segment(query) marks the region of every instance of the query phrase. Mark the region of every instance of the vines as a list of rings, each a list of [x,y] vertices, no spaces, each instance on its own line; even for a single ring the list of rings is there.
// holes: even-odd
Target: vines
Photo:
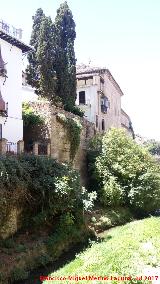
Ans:
[[[22,108],[22,115],[24,123],[25,126],[38,125],[42,125],[44,122],[44,118],[34,112],[32,108],[30,107],[28,103],[23,103]]]
[[[80,122],[77,118],[69,118],[67,117],[63,114],[58,113],[57,116],[57,120],[66,127],[67,131],[67,135],[70,142],[70,158],[72,162],[75,157],[76,153],[80,144],[80,136],[82,128],[82,124]]]

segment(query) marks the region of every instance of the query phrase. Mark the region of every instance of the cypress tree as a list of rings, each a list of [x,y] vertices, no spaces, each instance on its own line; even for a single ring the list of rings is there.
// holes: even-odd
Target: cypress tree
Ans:
[[[56,82],[55,61],[56,54],[55,51],[54,27],[54,26],[50,17],[44,17],[42,21],[40,29],[39,40],[36,56],[38,64],[39,80],[39,84],[38,93],[42,96],[47,97],[51,102],[55,102],[56,101],[55,94]]]
[[[56,66],[55,66],[57,78],[57,89],[56,93],[61,99],[65,109],[71,111],[75,104],[76,96],[76,63],[74,47],[74,41],[76,37],[75,26],[75,22],[74,22],[72,13],[68,6],[67,2],[64,2],[57,11],[57,14],[55,20],[55,26],[56,48]]]
[[[34,51],[33,51],[28,54],[28,58],[29,64],[26,69],[27,77],[28,84],[29,84],[33,87],[38,88],[38,82],[39,84],[38,78],[39,80],[38,68],[38,64],[36,56],[36,54],[39,43],[40,28],[42,21],[45,16],[43,10],[40,8],[36,10],[35,16],[32,17],[33,21],[32,32],[30,41],[30,45],[34,48]]]

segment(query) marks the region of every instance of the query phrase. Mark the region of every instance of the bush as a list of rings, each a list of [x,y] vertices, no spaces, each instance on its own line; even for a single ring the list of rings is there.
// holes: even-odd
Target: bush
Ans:
[[[22,268],[17,267],[15,268],[14,269],[11,274],[11,281],[26,280],[28,278],[29,274],[29,273]]]
[[[93,196],[88,195],[86,191],[85,197],[81,186],[79,174],[68,164],[61,164],[52,158],[28,155],[24,155],[16,157],[1,157],[0,162],[0,170],[1,174],[0,185],[0,209],[1,213],[0,226],[4,222],[13,207],[24,208],[22,214],[24,218],[23,226],[39,227],[46,224],[51,225],[55,219],[55,216],[59,216],[63,214],[72,214],[77,219],[81,219],[79,214],[83,215],[84,203],[85,199],[93,201]],[[91,205],[92,202],[88,203]]]
[[[88,174],[88,187],[89,191],[91,190],[95,190],[98,194],[98,192],[101,188],[101,178],[100,180],[98,173],[97,175],[97,170],[95,166],[96,159],[100,154],[102,150],[102,139],[103,135],[101,134],[96,134],[89,142],[87,154],[87,158]]]
[[[160,179],[159,168],[154,159],[145,148],[139,145],[127,135],[123,129],[112,129],[107,133],[106,133],[102,139],[102,150],[95,162],[97,178],[101,180],[102,187],[100,193],[100,199],[103,204],[111,206],[124,205],[131,207],[132,209],[141,214],[160,208]]]
[[[149,140],[143,143],[143,144],[148,150],[152,155],[160,155],[160,142],[153,140]]]
[[[81,117],[85,116],[84,115],[84,111],[83,111],[78,107],[77,106],[69,107],[67,104],[65,107],[64,105],[64,110],[72,113]]]

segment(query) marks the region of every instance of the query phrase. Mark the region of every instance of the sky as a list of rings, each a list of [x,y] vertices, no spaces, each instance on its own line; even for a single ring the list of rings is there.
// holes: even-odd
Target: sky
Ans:
[[[122,107],[128,113],[131,118],[135,132],[136,133],[149,138],[160,140],[160,71],[160,0],[68,0],[69,7],[72,11],[76,25],[76,31],[77,35],[75,43],[75,48],[77,63],[83,63],[88,64],[90,60],[92,65],[108,68],[124,93],[122,100]],[[47,16],[51,16],[54,21],[57,8],[64,1],[58,0],[29,0],[25,1],[19,0],[6,0],[1,3],[0,16],[2,19],[18,28],[23,28],[23,41],[29,43],[30,36],[32,28],[32,17],[37,9],[41,7]]]

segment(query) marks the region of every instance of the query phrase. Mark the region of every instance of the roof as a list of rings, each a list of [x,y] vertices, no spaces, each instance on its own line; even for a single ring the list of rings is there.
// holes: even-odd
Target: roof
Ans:
[[[77,65],[76,70],[76,74],[79,75],[84,74],[99,73],[104,73],[106,69],[107,68],[102,68],[98,67],[88,66],[84,64],[80,64],[82,65]]]
[[[34,50],[33,49],[31,46],[27,45],[18,39],[6,33],[2,30],[0,28],[0,38],[6,41],[14,46],[15,46],[22,50],[23,54],[24,53]]]
[[[82,65],[77,65],[76,69],[76,73],[78,76],[79,78],[79,75],[92,74],[105,74],[103,73],[107,74],[107,75],[109,79],[121,95],[124,95],[120,87],[114,78],[109,70],[110,69],[108,69],[104,67],[103,68],[99,67],[88,66],[84,64],[80,64]]]

